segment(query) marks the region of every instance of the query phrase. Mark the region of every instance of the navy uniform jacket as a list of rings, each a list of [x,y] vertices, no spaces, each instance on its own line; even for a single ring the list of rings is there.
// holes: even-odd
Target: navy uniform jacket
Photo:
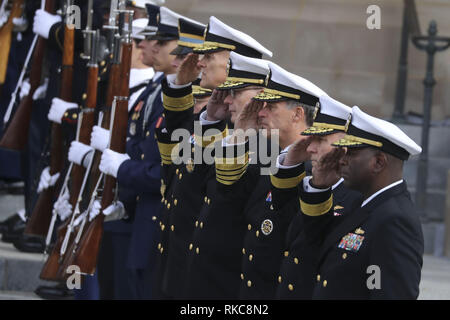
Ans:
[[[423,259],[424,241],[419,217],[412,202],[405,181],[378,195],[363,207],[358,206],[339,224],[328,229],[308,222],[304,225],[312,233],[322,234],[323,242],[317,256],[317,272],[315,285],[313,293],[313,299],[416,299],[419,294],[419,286]],[[311,202],[310,193],[302,196],[307,203]],[[309,221],[318,217],[305,216]],[[331,217],[332,210],[323,216]],[[330,197],[326,194],[323,200]]]
[[[295,208],[295,216],[291,223],[287,232],[286,242],[286,246],[284,251],[279,273],[277,280],[278,284],[276,295],[276,299],[311,299],[313,288],[315,283],[316,253],[320,248],[320,244],[310,241],[304,232],[304,225],[303,216],[300,210],[298,198],[295,198],[293,203],[284,207],[281,211],[291,210]],[[330,217],[329,225],[338,225],[359,201],[362,196],[358,193],[345,187],[341,181],[333,190],[333,213]]]
[[[194,228],[195,221],[203,203],[203,196],[206,192],[205,188],[209,170],[209,166],[202,163],[195,164],[191,160],[186,163],[176,164],[172,162],[171,152],[177,146],[187,147],[188,155],[179,150],[179,155],[189,157],[193,161],[195,152],[202,153],[205,146],[201,143],[204,139],[193,136],[194,126],[194,121],[198,120],[199,114],[194,116],[193,111],[194,103],[191,86],[175,89],[170,87],[164,79],[162,83],[164,95],[165,134],[158,132],[158,136],[161,155],[163,162],[163,188],[162,211],[160,225],[162,237],[158,247],[161,259],[158,274],[161,281],[161,288],[164,295],[173,298],[180,298],[186,277],[187,263],[187,253],[189,244]],[[171,141],[171,135],[175,129],[184,129],[191,134],[189,141],[183,141],[178,145],[178,141]],[[226,124],[222,122],[214,125],[202,126],[202,135],[205,130],[216,128],[221,132],[225,130]]]
[[[134,108],[134,114],[129,121],[128,132],[128,139],[126,148],[127,154],[132,158],[122,163],[118,170],[117,179],[119,186],[119,198],[124,204],[129,215],[133,216],[132,236],[130,246],[128,262],[128,267],[132,269],[142,269],[151,267],[156,253],[154,249],[159,233],[156,227],[158,211],[160,200],[160,158],[154,132],[156,124],[162,113],[162,102],[160,92],[155,92],[156,97],[153,103],[151,112],[146,120],[144,118],[145,102],[138,102]],[[139,100],[144,101],[153,93],[158,86],[161,76],[153,81],[145,91]]]

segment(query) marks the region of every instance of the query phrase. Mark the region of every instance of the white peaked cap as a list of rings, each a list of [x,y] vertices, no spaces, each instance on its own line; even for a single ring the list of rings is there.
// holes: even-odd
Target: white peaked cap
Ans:
[[[148,19],[146,18],[143,18],[139,19],[133,20],[132,27],[132,37],[136,39],[141,39],[142,41],[145,37],[141,32],[147,27],[148,23]]]

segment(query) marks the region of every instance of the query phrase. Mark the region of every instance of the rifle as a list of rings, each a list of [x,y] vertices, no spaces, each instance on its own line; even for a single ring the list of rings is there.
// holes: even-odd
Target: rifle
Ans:
[[[9,119],[9,115],[15,102],[17,91],[20,84],[20,80],[12,96],[5,119],[5,126],[6,130],[0,142],[0,147],[15,150],[22,150],[27,143],[29,127],[31,116],[33,100],[32,98],[35,90],[39,87],[41,80],[43,60],[46,49],[47,40],[39,36],[37,42],[33,55],[33,61],[30,74],[30,90],[28,95],[22,99],[9,125],[6,128],[6,123]],[[52,13],[54,12],[54,0],[47,0],[45,3],[45,11]],[[22,78],[27,65],[25,65],[21,76]],[[32,44],[36,43],[36,35]],[[33,51],[33,44],[30,50],[30,52]]]
[[[120,79],[119,96],[115,98],[114,108],[111,121],[112,125],[110,132],[110,149],[120,153],[125,153],[128,118],[129,77],[131,65],[131,53],[132,49],[131,28],[131,21],[133,21],[133,11],[121,10],[119,18],[119,29],[123,30],[125,19],[125,14],[128,14],[129,27],[124,36],[122,44],[122,53]],[[83,235],[80,241],[79,248],[74,257],[74,264],[79,266],[81,273],[94,274],[97,263],[97,258],[103,231],[103,226],[104,216],[102,212],[105,209],[114,201],[116,190],[116,179],[111,176],[105,176],[101,204],[101,211],[99,215],[94,218]]]
[[[109,21],[109,25],[104,26],[108,33],[114,33],[114,41],[109,44],[109,52],[112,52],[112,61],[111,61],[106,100],[106,109],[103,114],[103,118],[100,122],[102,127],[109,130],[111,129],[111,110],[114,97],[114,93],[118,92],[119,77],[120,71],[120,58],[121,40],[120,35],[116,33],[118,29],[116,25],[117,0],[112,0],[111,5],[111,12]],[[91,182],[88,195],[90,195],[90,202],[87,209],[82,214],[76,236],[72,244],[66,254],[70,256],[63,263],[62,269],[60,273],[63,277],[68,276],[65,272],[68,266],[72,264],[79,247],[82,234],[88,229],[91,221],[88,221],[88,215],[92,207],[93,203],[100,191],[99,189],[100,183],[104,177],[98,169],[100,162],[102,153],[99,151],[95,151],[91,164],[92,170],[90,174]],[[115,18],[111,19],[112,15]]]
[[[12,6],[10,14],[7,21],[0,30],[0,87],[4,84],[6,76],[9,55],[11,44],[13,25],[13,19],[21,16],[23,11],[24,5],[24,0],[13,0]]]
[[[41,192],[24,232],[25,234],[41,236],[46,236],[52,214],[54,196],[57,189],[56,186],[52,186]],[[62,64],[62,69],[60,97],[62,100],[71,101],[72,95],[73,64],[74,54],[74,28],[69,28],[66,23],[64,33],[64,46]],[[53,175],[61,171],[63,166],[63,160],[62,146],[63,146],[61,125],[57,123],[52,123],[51,131],[50,164],[50,174]],[[71,0],[68,0],[68,5],[71,5]]]

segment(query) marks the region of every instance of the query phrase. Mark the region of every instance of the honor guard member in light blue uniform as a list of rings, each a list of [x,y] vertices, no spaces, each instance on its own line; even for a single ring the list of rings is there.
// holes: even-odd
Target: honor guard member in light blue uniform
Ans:
[[[332,218],[334,210],[332,193],[326,172],[313,172],[312,179],[304,179],[301,194],[301,208],[305,218],[305,228],[310,228],[308,235],[321,236],[321,247],[317,254],[316,279],[312,299],[418,299],[424,243],[419,217],[402,176],[403,162],[421,152],[421,148],[394,124],[368,115],[357,107],[353,107],[351,116],[346,125],[346,137],[332,144],[340,148],[334,153],[340,157],[340,170],[346,187],[359,191],[362,195],[362,199],[344,219],[341,223],[330,228],[324,227]]]
[[[159,236],[155,220],[158,212],[160,181],[160,159],[154,134],[154,129],[162,111],[160,87],[160,82],[163,76],[163,72],[156,72],[152,80],[131,109],[128,127],[126,154],[121,154],[108,149],[103,151],[100,169],[104,173],[116,176],[119,188],[119,198],[124,204],[127,214],[133,219],[131,227],[131,237],[126,260],[126,268],[130,270],[131,299],[147,299],[152,298],[151,281],[153,269],[154,251],[152,253],[153,243]],[[152,44],[148,45],[148,40],[142,40],[138,46],[143,49],[143,63],[154,68],[154,54]],[[149,24],[156,24],[157,9],[149,17]]]
[[[287,152],[280,155],[279,162],[285,162],[285,166],[278,163],[278,172],[271,179],[273,185],[272,189],[273,203],[278,215],[293,215],[294,217],[287,231],[286,242],[280,270],[277,280],[278,285],[276,295],[277,299],[310,299],[312,295],[312,290],[314,283],[314,263],[310,257],[319,249],[305,239],[303,217],[300,211],[300,206],[298,189],[302,184],[302,179],[305,175],[304,166],[291,158],[292,154]],[[312,159],[313,172],[322,158],[335,148],[331,144],[344,136],[345,124],[351,112],[351,108],[328,96],[322,95],[316,109],[313,125],[301,133],[305,137],[310,136],[307,140],[303,139],[293,146],[293,150],[303,148],[303,157]],[[358,192],[351,190],[344,186],[342,179],[338,173],[333,177],[330,171],[334,203],[333,224],[338,224],[361,196]],[[286,165],[286,162],[293,163],[293,165]]]

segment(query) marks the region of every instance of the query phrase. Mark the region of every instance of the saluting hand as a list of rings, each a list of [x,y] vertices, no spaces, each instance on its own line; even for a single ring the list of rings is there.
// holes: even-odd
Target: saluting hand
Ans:
[[[178,85],[182,85],[187,84],[194,81],[198,78],[200,72],[200,68],[197,66],[198,62],[198,54],[193,53],[189,53],[178,68],[175,83]]]
[[[302,136],[299,140],[298,140],[292,145],[290,147],[283,163],[283,165],[290,166],[299,164],[304,162],[310,160],[310,155],[307,151],[307,149],[311,141],[311,138]]]
[[[227,90],[218,90],[214,89],[212,94],[208,102],[207,107],[207,120],[212,121],[222,120],[226,119],[229,115],[229,105],[225,103],[224,104],[224,100],[230,92]]]
[[[249,129],[253,129],[257,130],[259,126],[258,123],[258,115],[259,111],[263,108],[264,102],[252,99],[242,110],[237,117],[235,121],[235,127],[234,125],[235,130],[237,129],[241,129],[245,131]]]
[[[333,150],[324,155],[313,165],[312,170],[312,175],[313,177],[310,182],[315,187],[321,189],[329,188],[339,180],[341,176],[340,173],[340,168],[339,161],[345,154],[344,148],[333,148]]]

